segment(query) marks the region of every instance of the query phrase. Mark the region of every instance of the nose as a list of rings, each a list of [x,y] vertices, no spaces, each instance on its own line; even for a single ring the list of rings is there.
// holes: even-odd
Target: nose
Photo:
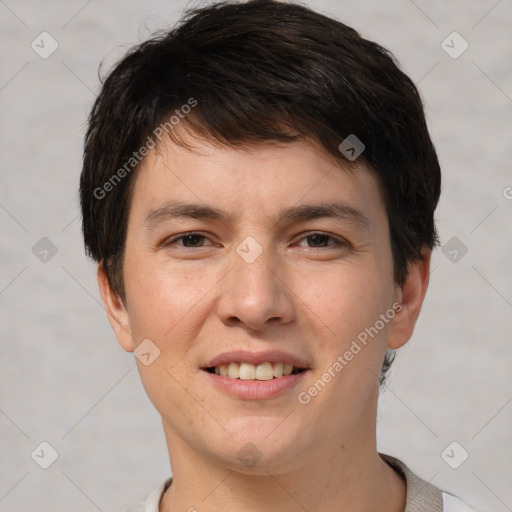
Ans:
[[[294,318],[295,310],[292,291],[289,286],[288,272],[285,265],[279,261],[279,256],[270,248],[258,247],[258,252],[262,250],[261,254],[254,259],[245,256],[256,249],[253,245],[245,246],[249,251],[243,252],[244,248],[242,243],[238,252],[234,251],[232,261],[231,269],[221,282],[220,296],[217,309],[217,313],[224,324],[232,326],[238,324],[255,331],[261,330],[271,323],[284,324],[291,322]]]

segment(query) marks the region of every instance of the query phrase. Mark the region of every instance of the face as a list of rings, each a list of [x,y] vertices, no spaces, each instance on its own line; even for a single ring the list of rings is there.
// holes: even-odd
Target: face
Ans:
[[[400,345],[406,336],[398,326],[405,313],[395,306],[402,298],[402,290],[393,282],[393,266],[386,209],[374,175],[362,164],[351,172],[312,143],[262,144],[246,149],[219,147],[194,139],[194,153],[169,143],[146,157],[138,171],[129,215],[124,261],[125,303],[107,308],[122,347],[131,351],[144,341],[142,358],[137,363],[146,392],[161,415],[172,459],[172,447],[183,446],[203,458],[248,471],[279,470],[309,461],[339,445],[359,446],[374,428],[378,378],[387,345]],[[260,459],[251,470],[247,455]]]

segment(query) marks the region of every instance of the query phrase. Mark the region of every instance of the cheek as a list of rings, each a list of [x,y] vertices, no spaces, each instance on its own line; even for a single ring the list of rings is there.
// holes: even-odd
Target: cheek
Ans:
[[[198,335],[204,313],[201,309],[205,303],[205,296],[213,284],[209,273],[195,273],[167,265],[151,263],[150,259],[142,254],[138,257],[133,255],[125,259],[125,275],[126,291],[132,336],[136,345],[145,339],[151,340],[160,349],[160,354],[148,367],[136,360],[143,385],[149,398],[159,411],[172,411],[190,409],[190,397],[184,389],[190,379],[191,369],[188,365],[187,354]]]
[[[129,298],[128,306],[132,331],[139,336],[158,339],[173,338],[170,333],[174,330],[182,330],[205,298],[212,287],[214,281],[212,273],[204,272],[199,273],[190,266],[181,266],[171,265],[156,261],[152,264],[151,259],[142,255],[127,257],[125,261],[125,273],[126,293]]]
[[[297,284],[301,283],[299,296],[315,315],[311,316],[325,326],[325,331],[335,344],[345,343],[355,337],[363,330],[374,323],[391,305],[390,280],[384,277],[390,273],[381,273],[378,265],[371,261],[364,265],[344,264],[327,272],[316,275],[314,279],[298,279]]]

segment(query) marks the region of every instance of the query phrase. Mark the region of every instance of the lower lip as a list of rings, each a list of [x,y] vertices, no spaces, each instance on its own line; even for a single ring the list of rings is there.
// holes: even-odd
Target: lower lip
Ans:
[[[211,380],[212,384],[225,393],[238,398],[248,400],[258,400],[271,398],[287,390],[291,389],[299,384],[308,370],[302,372],[265,381],[252,380],[234,379],[204,371],[205,375]]]

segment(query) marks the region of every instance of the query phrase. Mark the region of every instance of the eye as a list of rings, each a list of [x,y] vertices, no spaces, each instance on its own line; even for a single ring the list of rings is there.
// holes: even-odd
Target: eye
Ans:
[[[188,248],[192,248],[203,247],[199,243],[201,239],[207,239],[207,237],[199,233],[192,232],[190,233],[186,233],[167,240],[164,244],[166,246],[174,244],[178,241],[183,241],[183,245],[181,244],[176,244],[180,247]]]
[[[309,248],[316,248],[339,247],[348,246],[347,242],[343,241],[325,233],[319,232],[310,232],[301,238],[300,241],[307,240]],[[176,245],[183,248],[190,249],[198,248],[208,246],[200,242],[203,241],[210,240],[204,235],[197,232],[190,232],[179,235],[168,240],[163,245],[165,246]]]
[[[335,238],[327,234],[319,232],[312,232],[307,234],[300,240],[307,240],[313,243],[313,248],[319,248],[333,246],[337,246],[339,247],[347,245],[347,243],[341,240]],[[333,243],[325,245],[329,239],[335,242]]]

